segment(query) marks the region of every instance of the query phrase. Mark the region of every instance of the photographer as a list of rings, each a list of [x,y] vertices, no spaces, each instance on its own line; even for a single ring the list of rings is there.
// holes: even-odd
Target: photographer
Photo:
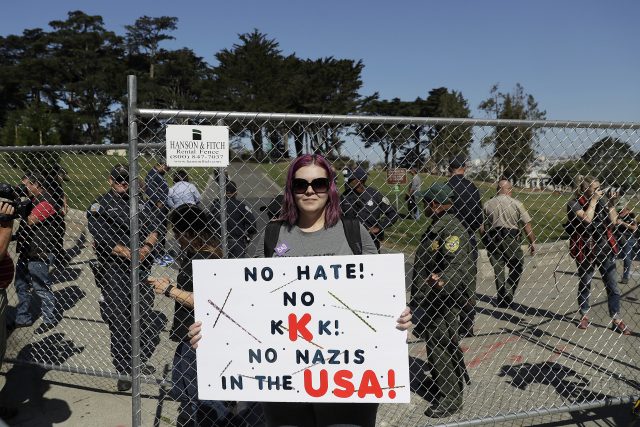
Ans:
[[[11,238],[15,208],[9,201],[0,201],[0,369],[6,349],[6,341],[7,337],[6,324],[6,320],[7,298],[6,289],[12,281],[15,272],[15,268],[12,260],[8,254],[7,249]],[[0,406],[0,418],[5,420],[14,417],[17,412],[15,408]],[[10,186],[2,184],[4,188]]]
[[[576,198],[568,202],[567,209],[569,222],[570,242],[570,255],[575,259],[578,269],[579,281],[578,296],[581,318],[578,324],[578,328],[587,329],[589,325],[589,319],[587,315],[590,308],[589,301],[592,280],[594,275],[595,268],[598,267],[607,292],[609,314],[612,318],[612,329],[624,335],[630,335],[631,331],[625,325],[620,316],[620,292],[616,283],[615,256],[619,250],[612,228],[618,223],[619,217],[615,207],[618,196],[616,192],[610,192],[605,199],[605,193],[601,190],[599,181],[590,176],[585,176],[577,189]]]
[[[28,176],[23,180],[29,193],[33,198],[35,206],[26,219],[21,219],[18,234],[18,248],[19,256],[16,268],[15,286],[18,296],[18,304],[15,324],[15,328],[31,326],[34,322],[31,311],[33,298],[31,291],[31,287],[41,300],[43,323],[36,329],[35,333],[42,334],[54,328],[59,321],[56,300],[51,288],[52,284],[49,272],[50,256],[56,245],[58,214],[50,195],[44,188],[43,179],[37,176]]]

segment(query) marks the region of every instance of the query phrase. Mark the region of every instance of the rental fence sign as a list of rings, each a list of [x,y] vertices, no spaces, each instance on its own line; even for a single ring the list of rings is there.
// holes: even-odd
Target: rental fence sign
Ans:
[[[167,165],[173,167],[225,167],[229,165],[229,130],[227,126],[201,126],[179,125],[168,125],[166,128],[166,155]]]

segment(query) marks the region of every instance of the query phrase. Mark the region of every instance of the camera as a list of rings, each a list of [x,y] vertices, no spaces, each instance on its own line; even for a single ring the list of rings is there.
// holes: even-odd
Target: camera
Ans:
[[[22,185],[15,187],[7,183],[0,183],[0,201],[9,204],[14,207],[15,211],[13,215],[0,214],[0,222],[9,221],[20,218],[26,220],[31,213],[34,206],[26,186]]]

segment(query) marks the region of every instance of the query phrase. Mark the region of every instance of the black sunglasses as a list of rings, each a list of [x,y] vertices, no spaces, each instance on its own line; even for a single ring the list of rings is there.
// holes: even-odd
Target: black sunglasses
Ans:
[[[302,194],[306,193],[310,185],[315,193],[328,193],[330,186],[330,182],[328,178],[318,178],[314,179],[310,182],[304,179],[298,178],[294,178],[292,181],[292,190],[294,194]]]

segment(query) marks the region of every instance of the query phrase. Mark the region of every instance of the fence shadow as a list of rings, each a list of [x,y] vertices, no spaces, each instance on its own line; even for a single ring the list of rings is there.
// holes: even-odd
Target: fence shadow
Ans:
[[[68,403],[60,399],[51,399],[43,397],[51,386],[44,378],[48,370],[44,368],[24,365],[15,365],[6,373],[4,386],[0,392],[0,401],[7,404],[18,408],[18,415],[12,419],[12,425],[33,425],[34,413],[41,412],[43,416],[39,417],[39,426],[51,426],[65,422],[71,415],[71,410]],[[65,363],[71,357],[82,352],[85,347],[78,347],[62,333],[54,333],[37,342],[29,344],[22,348],[16,358],[23,361],[60,365]]]
[[[596,401],[601,401],[612,397],[605,394],[589,390],[589,379],[570,368],[556,362],[540,362],[535,364],[529,363],[525,363],[518,365],[506,365],[502,366],[498,376],[503,377],[510,377],[509,385],[525,391],[530,384],[538,384],[552,386],[559,395],[573,403],[580,403]]]

